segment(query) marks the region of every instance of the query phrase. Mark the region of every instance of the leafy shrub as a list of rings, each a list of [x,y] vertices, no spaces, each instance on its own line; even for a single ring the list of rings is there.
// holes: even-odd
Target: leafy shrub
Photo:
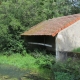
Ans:
[[[57,77],[55,78],[60,77],[60,80],[61,80],[62,77],[63,80],[65,80],[65,76],[66,74],[66,80],[70,80],[70,79],[73,80],[79,80],[80,78],[79,74],[80,76],[80,60],[76,60],[74,61],[71,59],[70,59],[65,63],[55,63],[52,67],[52,72],[53,70],[56,76]],[[63,77],[63,75],[64,75],[64,76]],[[70,76],[69,77],[69,75],[70,75]],[[67,78],[68,78],[69,79],[67,79]],[[58,78],[58,80],[59,80],[59,79]],[[64,79],[63,79],[63,78],[64,78]]]
[[[72,6],[72,2],[71,4],[68,0],[0,0],[0,51],[4,51],[9,50],[16,52],[22,52],[19,50],[21,50],[24,48],[20,45],[23,45],[23,41],[21,39],[20,35],[24,30],[28,30],[31,27],[38,23],[47,19],[49,19],[55,17],[66,15],[70,14],[75,13],[74,7]],[[79,11],[79,9],[76,10]],[[74,12],[71,12],[72,11]]]
[[[54,56],[49,54],[48,55],[44,53],[46,52],[41,52],[37,51],[33,54],[36,56],[34,56],[36,59],[35,64],[39,65],[40,70],[42,70],[42,73],[40,74],[46,73],[46,76],[47,74],[49,78],[50,76],[50,80],[53,80],[55,75],[55,80],[79,80],[80,78],[80,60],[78,59],[74,59],[70,58],[69,57],[67,61],[63,63],[59,62],[58,64],[58,62],[56,63]]]
[[[70,73],[60,72],[55,72],[55,80],[74,80],[75,76],[74,78],[74,75],[68,74]]]

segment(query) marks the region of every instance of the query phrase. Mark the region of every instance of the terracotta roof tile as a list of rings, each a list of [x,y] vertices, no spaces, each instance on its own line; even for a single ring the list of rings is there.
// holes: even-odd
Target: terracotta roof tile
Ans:
[[[71,25],[77,21],[80,20],[80,14],[73,14],[75,15],[70,15],[56,18],[50,19],[42,22],[30,28],[30,30],[26,31],[22,34],[20,35],[25,36],[32,36],[35,35],[33,36],[38,35],[45,35],[54,36],[59,32],[65,28]]]

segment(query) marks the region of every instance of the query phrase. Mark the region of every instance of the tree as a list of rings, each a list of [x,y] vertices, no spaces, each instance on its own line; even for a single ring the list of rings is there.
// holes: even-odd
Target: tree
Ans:
[[[0,3],[0,38],[1,36],[0,43],[1,44],[0,47],[1,52],[3,50],[9,50],[19,52],[23,49],[21,46],[22,45],[22,41],[20,36],[21,32],[23,32],[26,28],[26,30],[40,22],[54,17],[62,16],[71,14],[75,13],[79,13],[80,11],[78,7],[73,6],[73,3],[68,0],[1,0]]]

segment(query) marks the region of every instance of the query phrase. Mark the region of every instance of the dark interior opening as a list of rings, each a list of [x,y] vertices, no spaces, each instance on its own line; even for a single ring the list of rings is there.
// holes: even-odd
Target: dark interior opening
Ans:
[[[30,50],[35,50],[36,49],[50,51],[55,52],[55,37],[49,36],[26,36],[25,39],[26,47]]]

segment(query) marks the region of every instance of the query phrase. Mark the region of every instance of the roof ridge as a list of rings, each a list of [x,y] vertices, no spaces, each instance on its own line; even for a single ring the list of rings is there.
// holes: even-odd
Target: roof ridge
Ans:
[[[52,32],[52,36],[54,36],[59,32],[64,29],[71,25],[80,20],[80,17],[68,23],[61,28],[56,31],[53,33]]]
[[[43,36],[41,35],[53,36],[53,37],[57,34],[62,30],[68,27],[73,24],[79,20],[80,20],[80,14],[75,14],[71,15],[65,16],[49,19],[41,22],[36,25],[35,25],[29,29],[30,30],[23,32],[25,33],[20,34],[23,36],[33,36],[37,35],[40,36],[38,35]]]

